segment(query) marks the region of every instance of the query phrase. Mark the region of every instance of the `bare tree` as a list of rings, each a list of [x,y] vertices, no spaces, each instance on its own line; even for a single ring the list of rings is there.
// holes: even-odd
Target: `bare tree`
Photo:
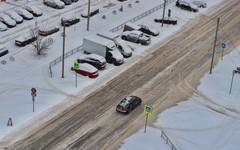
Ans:
[[[41,55],[42,54],[49,49],[50,45],[53,43],[53,39],[51,38],[45,38],[42,36],[40,36],[38,30],[39,32],[39,29],[37,21],[36,20],[35,25],[31,26],[29,26],[30,30],[30,34],[32,37],[36,37],[36,40],[33,42],[32,43],[33,46],[35,51],[36,51],[37,55]],[[46,25],[41,28],[46,29]]]

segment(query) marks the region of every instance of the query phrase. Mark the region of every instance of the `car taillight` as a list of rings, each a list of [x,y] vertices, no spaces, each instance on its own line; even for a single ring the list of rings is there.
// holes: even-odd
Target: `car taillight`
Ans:
[[[127,109],[124,109],[124,111],[127,111]]]

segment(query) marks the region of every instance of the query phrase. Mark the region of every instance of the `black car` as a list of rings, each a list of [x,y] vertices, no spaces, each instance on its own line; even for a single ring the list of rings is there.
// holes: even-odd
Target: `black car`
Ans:
[[[191,6],[188,2],[180,0],[177,0],[176,2],[176,6],[182,9],[189,11],[197,12],[198,10],[198,9]]]
[[[90,17],[95,15],[95,14],[99,13],[99,8],[97,7],[94,7],[90,8],[90,15],[89,13]],[[81,15],[82,17],[87,18],[88,16],[88,9],[85,9],[85,11],[81,13]]]
[[[0,47],[0,57],[6,55],[8,53],[8,49],[5,47]]]
[[[141,27],[140,28],[139,31],[143,31],[142,32],[150,35],[155,36],[159,35],[159,31],[157,31],[153,29],[151,29],[147,26],[141,24],[137,25]]]
[[[15,40],[15,44],[19,46],[25,46],[35,41],[36,39],[37,41],[37,37],[35,37],[30,35],[28,36],[24,36],[19,38]]]
[[[93,54],[90,54],[85,57],[78,59],[77,60],[78,63],[87,63],[92,65],[98,69],[103,69],[106,65],[106,59],[103,57],[99,55],[95,54],[91,53]]]
[[[169,24],[176,25],[177,24],[177,20],[173,18],[164,18],[163,23],[165,24]],[[162,23],[162,18],[155,18],[154,20],[155,22]]]
[[[80,19],[73,16],[68,16],[70,17],[63,17],[61,20],[61,25],[65,26],[64,25],[66,26],[64,27],[68,27],[79,22],[80,20]]]
[[[140,105],[141,105],[142,100],[138,97],[136,96],[129,96],[125,97],[116,107],[116,110],[119,112],[126,113],[128,114],[129,113],[136,107]]]

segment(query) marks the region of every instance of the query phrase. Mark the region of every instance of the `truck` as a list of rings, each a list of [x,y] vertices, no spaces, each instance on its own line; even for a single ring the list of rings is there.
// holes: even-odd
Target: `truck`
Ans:
[[[112,40],[115,44],[115,45],[119,51],[123,56],[125,58],[131,57],[132,55],[132,50],[127,43],[127,42],[121,39],[119,34],[114,33],[105,31],[101,32],[98,32],[97,35],[107,39]]]
[[[98,36],[96,34],[93,34],[83,37],[83,51],[86,53],[94,53],[102,56],[106,58],[106,60],[108,63],[112,63],[115,65],[120,65],[124,63],[124,59],[122,55],[117,49],[114,42],[108,39]]]

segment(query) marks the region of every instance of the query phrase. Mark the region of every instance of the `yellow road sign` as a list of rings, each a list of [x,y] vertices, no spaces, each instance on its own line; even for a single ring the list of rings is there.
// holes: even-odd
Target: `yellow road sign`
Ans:
[[[152,107],[147,105],[145,105],[144,110],[146,113],[151,114],[152,112]]]
[[[80,63],[74,62],[73,67],[74,69],[79,70],[80,65],[78,64]]]

